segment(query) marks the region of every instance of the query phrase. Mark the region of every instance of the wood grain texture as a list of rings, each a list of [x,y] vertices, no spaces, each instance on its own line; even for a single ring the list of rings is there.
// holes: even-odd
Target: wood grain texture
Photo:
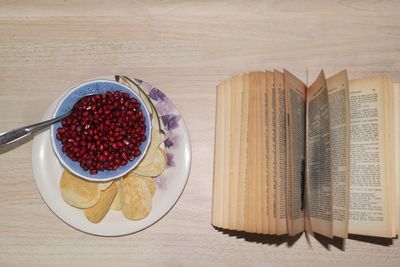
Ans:
[[[114,1],[36,1],[0,0],[0,132],[39,120],[43,113],[56,97],[67,88],[86,79],[114,73],[133,75],[161,88],[175,103],[183,115],[192,137],[193,161],[189,181],[179,203],[159,222],[138,234],[116,238],[104,238],[88,235],[73,229],[62,222],[48,209],[36,189],[31,170],[31,142],[0,156],[0,266],[160,266],[285,265],[308,266],[312,265],[395,266],[400,265],[399,240],[389,247],[353,240],[346,241],[345,252],[333,247],[327,249],[312,237],[309,245],[304,235],[292,246],[252,242],[230,236],[214,230],[210,225],[215,107],[215,86],[221,81],[241,72],[285,67],[303,80],[314,80],[322,66],[327,76],[347,67],[350,79],[377,73],[388,73],[395,81],[400,82],[400,6],[398,1],[202,1]]]

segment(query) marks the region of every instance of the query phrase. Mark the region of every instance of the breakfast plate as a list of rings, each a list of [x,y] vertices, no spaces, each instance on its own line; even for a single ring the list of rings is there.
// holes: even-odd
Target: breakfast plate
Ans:
[[[157,190],[152,200],[152,208],[150,214],[142,220],[133,221],[127,219],[120,211],[110,210],[102,221],[96,224],[87,220],[82,210],[72,207],[63,200],[60,189],[60,180],[64,169],[53,150],[50,135],[50,129],[36,135],[33,141],[32,158],[33,175],[39,192],[50,210],[65,223],[76,229],[90,234],[102,236],[118,236],[131,234],[144,229],[161,219],[175,205],[183,191],[189,175],[191,162],[191,148],[189,135],[182,117],[170,99],[160,90],[143,81],[136,79],[131,79],[125,76],[111,76],[109,77],[101,77],[101,79],[119,82],[125,86],[133,84],[139,88],[141,93],[145,93],[153,111],[152,116],[156,116],[163,138],[163,147],[166,153],[167,161],[167,167],[162,174],[157,177],[153,178],[157,186]],[[62,95],[47,109],[41,120],[46,120],[51,118]],[[132,86],[132,90],[138,89]]]

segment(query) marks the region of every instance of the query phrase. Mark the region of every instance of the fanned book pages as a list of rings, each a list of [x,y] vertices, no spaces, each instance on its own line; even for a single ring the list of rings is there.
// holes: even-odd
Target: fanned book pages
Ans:
[[[393,238],[399,233],[400,199],[400,86],[384,75],[349,81],[346,70],[328,78],[321,72],[313,84],[309,87],[289,72],[275,70],[244,73],[222,82],[217,87],[214,169],[212,212],[212,225],[218,228],[264,234],[293,236],[304,231],[320,234],[330,238],[336,237],[347,238],[348,234]]]

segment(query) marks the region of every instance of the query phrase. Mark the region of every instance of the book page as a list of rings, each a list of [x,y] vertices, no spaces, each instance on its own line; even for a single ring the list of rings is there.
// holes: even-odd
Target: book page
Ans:
[[[225,111],[224,104],[224,83],[222,82],[217,86],[216,93],[216,103],[215,126],[214,149],[214,162],[213,185],[212,210],[212,225],[218,227],[222,227],[223,216],[222,205],[223,201],[222,200],[223,194],[222,185],[223,173],[224,151],[224,144],[223,140],[224,136],[224,116]]]
[[[267,111],[268,107],[267,98],[267,83],[265,73],[258,73],[259,83],[260,97],[259,102],[260,100],[260,140],[258,140],[258,144],[260,151],[261,155],[260,164],[260,180],[257,185],[261,190],[258,196],[257,202],[260,204],[261,228],[262,229],[258,228],[258,233],[269,234],[269,226],[270,228],[269,219],[270,213],[268,203],[269,200],[268,195],[268,170],[267,172],[269,157],[268,159],[267,140],[269,131],[267,123],[268,123],[268,118]]]
[[[275,112],[274,103],[275,97],[274,76],[272,72],[267,71],[265,74],[266,76],[266,94],[267,92],[266,103],[267,103],[265,112],[267,116],[267,129],[266,133],[267,145],[267,174],[266,176],[268,184],[267,188],[268,188],[267,194],[268,200],[269,220],[269,234],[276,234],[276,217],[275,194],[276,183],[275,176],[275,141],[276,137],[275,126]]]
[[[289,79],[289,75],[284,74],[284,78],[285,100],[285,114],[286,118],[285,123],[286,121],[285,129],[286,127],[286,134],[285,138],[286,140],[286,154],[285,158],[286,164],[285,162],[286,171],[285,169],[286,177],[286,187],[285,185],[286,191],[285,193],[286,197],[286,219],[288,235],[293,236],[292,223],[292,172],[291,168],[292,164],[291,159],[292,159],[291,152],[292,143],[289,128],[289,120],[290,116],[289,111],[290,106],[289,103],[289,83],[285,80]]]
[[[248,150],[247,165],[248,167],[247,171],[246,192],[245,215],[245,231],[249,232],[258,233],[262,233],[262,216],[263,212],[261,204],[261,197],[263,189],[261,185],[263,179],[265,178],[262,173],[261,167],[261,163],[264,159],[262,157],[262,152],[263,148],[260,147],[260,141],[264,135],[261,131],[262,130],[261,125],[265,122],[261,122],[261,114],[262,110],[261,105],[262,101],[261,90],[261,80],[265,80],[263,72],[251,72],[249,75],[249,105],[248,128]]]
[[[275,187],[276,205],[277,231],[277,235],[287,234],[286,211],[286,122],[285,99],[285,93],[284,86],[283,73],[275,70],[274,73],[275,95],[275,105],[276,148],[275,158],[276,164],[276,173],[275,171],[276,179],[276,189]]]
[[[394,160],[395,153],[394,148],[394,134],[393,130],[394,122],[394,104],[393,100],[394,96],[393,89],[393,84],[390,78],[385,75],[384,79],[385,105],[385,123],[386,121],[385,130],[385,141],[386,149],[385,147],[386,155],[385,153],[386,163],[386,176],[388,179],[387,185],[387,189],[389,200],[389,213],[391,221],[391,225],[392,237],[396,237],[396,207],[397,209],[396,200]]]
[[[249,101],[248,110],[248,129],[247,133],[248,137],[248,152],[246,160],[247,170],[246,182],[245,217],[244,231],[249,232],[256,233],[255,212],[255,171],[252,162],[255,158],[255,149],[254,145],[255,133],[255,122],[253,114],[255,113],[255,106],[253,102],[256,97],[256,91],[250,80],[250,74],[247,75],[248,81],[248,103]]]
[[[256,187],[256,219],[257,233],[269,234],[269,224],[268,219],[269,213],[268,204],[266,200],[268,195],[267,170],[267,164],[268,156],[266,148],[267,146],[267,136],[268,130],[266,126],[266,114],[265,110],[267,99],[267,92],[266,81],[264,72],[254,72],[255,85],[258,92],[257,107],[259,107],[256,118],[259,118],[256,123],[256,128],[258,131],[258,135],[259,139],[256,140],[257,146],[256,153],[258,157]]]
[[[308,191],[308,182],[306,177],[305,182],[305,193],[304,191],[305,196],[304,200],[305,204],[304,215],[304,225],[305,231],[309,234],[314,236],[314,234],[311,227],[311,221],[309,211],[309,206]]]
[[[242,85],[242,76],[234,76],[231,81],[231,102],[230,113],[231,111],[230,132],[231,135],[230,140],[230,161],[229,184],[229,217],[228,221],[229,229],[237,229],[237,204],[238,188],[239,166],[238,161],[239,163],[240,151],[240,143],[241,121],[241,107]]]
[[[396,199],[395,203],[397,203],[395,216],[396,218],[396,227],[397,235],[400,235],[400,84],[394,83],[393,85],[394,95],[393,99],[394,105],[394,135],[394,159],[395,167],[394,165],[395,177]]]
[[[306,85],[288,71],[284,70],[284,80],[286,99],[287,125],[287,142],[287,160],[287,197],[288,217],[290,224],[288,228],[289,235],[296,235],[304,230],[304,191],[305,175],[304,171],[305,159],[305,111],[306,107],[305,103],[306,91]]]
[[[307,172],[307,190],[308,210],[311,226],[311,230],[316,233],[332,238],[332,191],[330,149],[330,128],[329,107],[328,92],[325,77],[322,70],[317,79],[307,90],[307,114],[306,139],[307,146],[306,150],[307,154],[306,168]]]
[[[344,238],[348,238],[348,220],[350,179],[350,109],[349,98],[348,79],[346,71],[342,71],[326,80],[327,84],[329,104],[330,124],[331,159],[332,190],[333,220],[333,235],[339,237]]]
[[[349,222],[349,233],[362,235],[366,235],[384,237],[392,237],[389,203],[390,198],[387,191],[387,174],[385,162],[385,124],[385,111],[384,76],[379,76],[360,80],[353,80],[349,82],[351,124],[350,155],[351,159],[350,176],[350,199]]]
[[[239,166],[238,187],[237,185],[238,190],[236,203],[237,207],[237,230],[241,231],[245,231],[245,213],[246,191],[247,169],[248,145],[248,127],[249,105],[249,75],[246,73],[241,76],[242,80],[237,82],[242,85],[241,95],[241,108],[240,141],[240,147]]]
[[[230,176],[230,150],[231,128],[231,97],[232,93],[230,80],[222,82],[224,83],[224,108],[227,110],[224,114],[224,140],[223,138],[224,146],[224,156],[223,166],[224,171],[223,174],[223,198],[222,211],[223,215],[222,228],[229,228],[229,198]]]

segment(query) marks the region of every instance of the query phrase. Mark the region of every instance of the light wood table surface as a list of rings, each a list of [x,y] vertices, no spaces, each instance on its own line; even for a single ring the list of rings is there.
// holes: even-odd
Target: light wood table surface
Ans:
[[[82,233],[66,225],[49,210],[38,193],[33,177],[31,163],[32,141],[0,156],[0,266],[223,266],[272,266],[279,265],[312,266],[342,265],[357,266],[400,266],[400,243],[396,239],[391,247],[353,240],[347,240],[343,251],[331,245],[328,249],[311,236],[309,245],[304,235],[291,246],[248,241],[216,231],[210,224],[213,159],[214,116],[215,108],[215,86],[219,81],[244,71],[280,68],[287,68],[305,81],[312,81],[322,66],[328,76],[344,68],[348,69],[350,79],[378,73],[388,73],[395,81],[400,82],[400,1],[202,1],[109,1],[26,1],[0,0],[0,132],[38,121],[51,103],[67,88],[83,80],[108,74],[124,74],[133,75],[161,88],[175,103],[183,115],[190,132],[193,152],[191,173],[185,191],[176,205],[163,219],[148,229],[133,235],[115,238],[97,237]]]

